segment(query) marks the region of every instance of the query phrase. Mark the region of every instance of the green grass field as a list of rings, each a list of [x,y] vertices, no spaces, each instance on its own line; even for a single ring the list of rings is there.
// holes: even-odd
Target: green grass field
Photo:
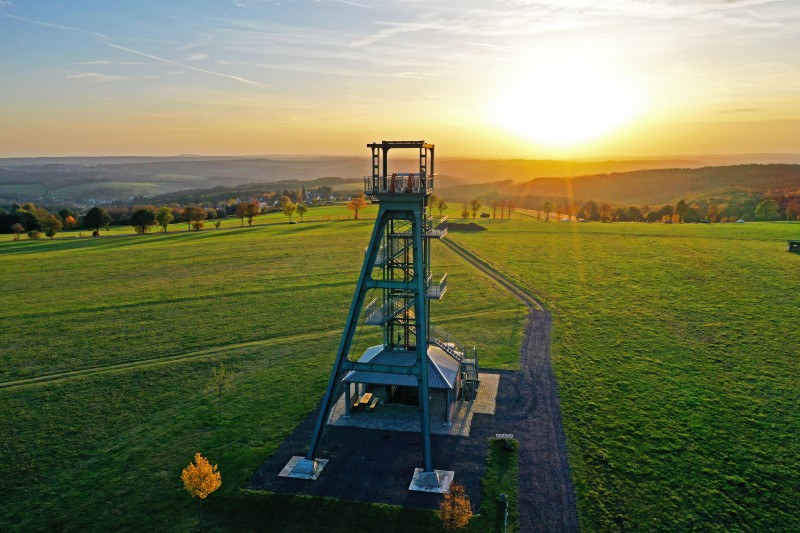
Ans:
[[[798,413],[800,298],[797,285],[800,257],[785,252],[786,239],[800,237],[800,224],[778,223],[712,225],[509,223],[489,222],[487,232],[451,236],[542,299],[554,316],[553,355],[578,502],[581,527],[587,531],[690,531],[800,531],[800,420]]]
[[[0,281],[4,287],[0,336],[0,492],[0,530],[191,530],[196,527],[195,507],[181,487],[178,474],[198,449],[221,467],[224,487],[208,499],[203,520],[207,530],[346,531],[382,524],[390,531],[438,530],[434,513],[387,506],[252,493],[238,489],[321,398],[373,222],[334,221],[350,213],[339,205],[317,220],[291,226],[278,214],[259,217],[252,228],[237,228],[239,220],[226,219],[227,229],[114,238],[0,242]],[[515,222],[483,221],[489,232],[450,235],[543,300],[554,315],[553,354],[583,531],[798,530],[800,431],[797,384],[800,294],[795,290],[800,257],[785,252],[785,240],[800,235],[799,224],[694,225],[542,223],[529,218]],[[434,272],[450,272],[450,292],[432,307],[434,320],[469,345],[477,344],[483,367],[515,368],[526,313],[518,303],[437,242],[434,246]],[[488,499],[501,490],[514,494],[515,463],[492,448],[484,488]],[[213,367],[223,362],[237,373],[233,389],[226,394],[223,421],[217,421],[214,401],[203,389]],[[488,506],[470,531],[497,531],[497,510]],[[330,512],[345,518],[332,525]]]
[[[394,531],[410,531],[412,523],[429,531],[440,528],[433,512],[356,503],[248,493],[239,489],[322,397],[370,233],[372,221],[314,222],[292,225],[279,223],[219,231],[186,232],[102,239],[62,239],[0,243],[0,282],[3,287],[0,339],[0,483],[0,530],[190,531],[196,528],[195,508],[180,484],[179,473],[198,450],[220,466],[224,486],[207,501],[204,520],[207,530],[331,530],[330,512],[346,516],[339,530],[368,527],[378,521]],[[434,320],[480,352],[482,367],[515,368],[526,314],[515,300],[440,244],[434,243],[434,270],[450,272],[450,290],[443,301],[433,303]],[[221,362],[237,374],[233,388],[226,394],[222,422],[217,419],[213,397],[203,390],[213,368]],[[515,494],[514,462],[496,456],[487,475],[487,487]],[[495,524],[482,517],[469,529],[491,532]]]

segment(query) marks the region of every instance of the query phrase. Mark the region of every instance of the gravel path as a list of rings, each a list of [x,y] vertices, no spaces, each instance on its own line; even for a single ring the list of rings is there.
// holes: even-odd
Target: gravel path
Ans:
[[[575,500],[561,419],[558,392],[550,361],[550,334],[552,327],[552,316],[542,305],[475,255],[448,239],[442,241],[455,252],[502,286],[529,307],[529,319],[520,353],[520,371],[511,375],[503,385],[512,389],[509,394],[503,394],[497,409],[497,425],[505,425],[520,443],[519,452],[519,499],[520,530],[526,532],[572,532],[579,531]]]

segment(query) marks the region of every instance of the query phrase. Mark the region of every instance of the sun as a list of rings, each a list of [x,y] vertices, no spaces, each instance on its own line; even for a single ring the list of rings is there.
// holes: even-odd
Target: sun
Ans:
[[[632,121],[638,113],[641,103],[633,84],[607,65],[580,57],[562,55],[531,63],[519,77],[500,90],[500,94],[490,109],[490,120],[497,125],[517,135],[542,145],[565,148],[586,143],[609,133]]]

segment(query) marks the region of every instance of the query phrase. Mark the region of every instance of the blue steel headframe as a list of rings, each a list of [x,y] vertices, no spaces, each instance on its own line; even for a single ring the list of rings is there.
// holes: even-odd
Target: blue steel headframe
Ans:
[[[323,432],[331,410],[336,401],[336,392],[343,375],[352,364],[348,360],[367,293],[371,289],[400,289],[413,296],[416,361],[412,374],[417,376],[421,431],[423,435],[424,472],[433,472],[430,445],[430,416],[428,386],[427,336],[429,324],[429,302],[427,298],[427,276],[430,269],[429,243],[425,236],[426,228],[425,221],[428,195],[432,193],[433,180],[427,181],[427,153],[431,155],[430,165],[433,169],[433,145],[420,141],[384,141],[367,146],[373,149],[373,170],[372,183],[376,186],[367,192],[379,201],[379,210],[353,297],[343,333],[309,447],[307,459],[314,460],[318,452]],[[396,221],[406,221],[411,223],[411,233],[413,264],[413,278],[403,283],[392,280],[383,279],[372,278],[383,237],[390,238],[390,230]],[[410,187],[399,191],[381,185],[386,181],[386,154],[390,148],[420,148],[420,173]],[[384,176],[377,176],[377,151],[382,151]],[[359,364],[362,369],[368,368],[368,364]]]

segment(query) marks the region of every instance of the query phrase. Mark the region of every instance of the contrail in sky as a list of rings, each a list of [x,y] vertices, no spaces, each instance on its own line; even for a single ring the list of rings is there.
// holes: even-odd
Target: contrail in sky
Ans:
[[[72,32],[82,33],[90,35],[96,38],[103,44],[111,48],[148,58],[163,63],[180,67],[185,69],[225,78],[251,85],[263,87],[268,87],[265,84],[238,76],[205,69],[193,66],[130,48],[115,44],[109,36],[96,32],[75,27],[54,24],[18,16],[6,13],[0,13],[3,16],[46,27]]]

